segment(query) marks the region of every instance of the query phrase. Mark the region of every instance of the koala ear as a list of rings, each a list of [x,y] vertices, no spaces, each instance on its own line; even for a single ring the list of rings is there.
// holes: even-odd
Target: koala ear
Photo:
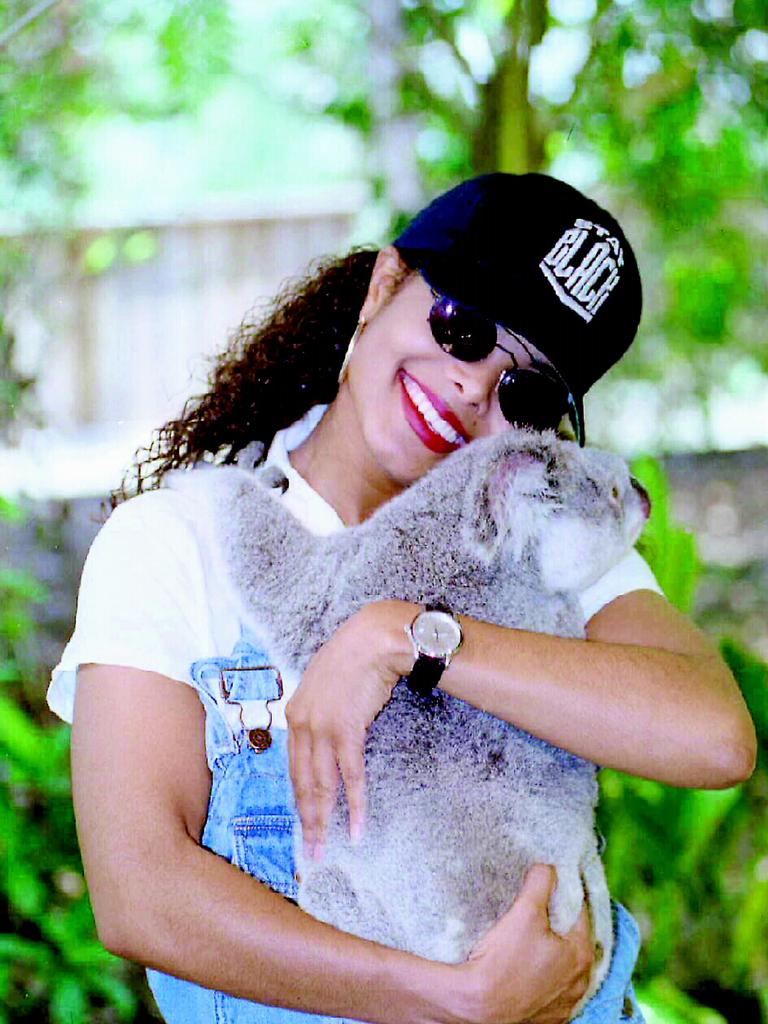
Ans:
[[[478,479],[468,489],[466,500],[470,505],[464,518],[470,547],[485,563],[490,563],[497,557],[502,544],[506,544],[512,559],[519,562],[528,543],[536,536],[537,522],[541,515],[540,503],[536,499],[547,493],[547,457],[545,453],[525,448],[502,451],[482,468],[478,467]]]

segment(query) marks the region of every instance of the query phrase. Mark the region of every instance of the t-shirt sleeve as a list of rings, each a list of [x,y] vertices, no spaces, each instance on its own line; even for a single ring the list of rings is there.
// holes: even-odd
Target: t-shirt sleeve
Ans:
[[[590,620],[598,611],[616,598],[632,591],[646,589],[662,594],[663,592],[647,562],[636,550],[632,548],[621,560],[594,583],[579,595],[586,623]]]
[[[193,529],[183,514],[183,496],[167,489],[140,495],[117,507],[96,536],[86,559],[81,579],[74,632],[53,674],[48,693],[48,705],[58,715],[71,723],[77,670],[81,664],[94,663],[120,665],[156,672],[188,683],[190,664],[204,653],[210,634],[200,547]]]

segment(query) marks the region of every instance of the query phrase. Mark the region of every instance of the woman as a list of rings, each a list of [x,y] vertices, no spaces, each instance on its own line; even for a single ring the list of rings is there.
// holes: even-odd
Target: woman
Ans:
[[[377,601],[353,615],[315,656],[301,680],[281,680],[256,638],[241,626],[243,616],[198,516],[175,491],[153,489],[118,508],[93,544],[83,575],[76,630],[52,682],[49,701],[73,727],[73,783],[79,834],[100,937],[109,949],[150,967],[150,982],[167,1021],[301,1021],[294,1011],[375,1022],[565,1022],[582,994],[593,959],[586,913],[563,939],[550,931],[546,915],[552,869],[536,865],[518,899],[463,965],[436,964],[353,937],[307,917],[291,900],[296,892],[289,835],[293,812],[300,813],[308,852],[321,858],[325,823],[343,776],[354,834],[366,827],[362,750],[366,731],[398,680],[419,661],[433,684],[596,763],[680,786],[724,787],[749,777],[755,758],[754,730],[734,681],[709,642],[662,598],[650,570],[634,552],[581,596],[588,627],[585,642],[516,631],[457,616],[464,642],[456,654],[415,649],[404,629],[424,610],[402,601]],[[245,327],[235,348],[220,362],[210,392],[162,432],[148,467],[153,485],[170,469],[210,458],[254,465],[253,441],[263,441],[283,502],[316,533],[360,522],[457,447],[520,422],[553,427],[566,412],[583,443],[583,393],[630,345],[640,316],[640,286],[632,251],[614,218],[573,189],[548,177],[498,175],[476,178],[434,200],[394,243],[377,254],[359,252],[326,267],[284,298],[259,330]],[[607,980],[579,1021],[641,1020],[630,985],[639,937],[630,915],[616,907],[616,946]]]

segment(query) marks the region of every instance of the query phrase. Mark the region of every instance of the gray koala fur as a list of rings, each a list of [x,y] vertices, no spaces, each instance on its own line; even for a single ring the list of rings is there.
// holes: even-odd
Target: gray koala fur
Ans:
[[[503,626],[583,638],[585,625],[577,594],[615,564],[637,539],[646,517],[624,462],[616,455],[558,439],[553,432],[510,431],[460,448],[361,524],[329,536],[313,536],[281,505],[279,489],[269,488],[268,473],[232,468],[170,475],[169,486],[188,492],[210,512],[215,537],[250,624],[277,666],[300,672],[341,623],[365,603],[393,597],[421,603],[441,600],[457,612]],[[321,862],[304,859],[299,834],[295,849],[300,875],[299,904],[312,915],[349,932],[435,960],[459,963],[514,900],[531,865],[542,861],[556,866],[558,882],[549,907],[551,927],[562,935],[577,921],[586,891],[598,955],[588,990],[575,1013],[597,990],[608,969],[613,941],[610,902],[593,821],[598,792],[595,766],[439,690],[431,701],[412,695],[402,680],[370,729],[365,754],[368,814],[364,836],[356,846],[349,842],[347,807],[340,793]]]

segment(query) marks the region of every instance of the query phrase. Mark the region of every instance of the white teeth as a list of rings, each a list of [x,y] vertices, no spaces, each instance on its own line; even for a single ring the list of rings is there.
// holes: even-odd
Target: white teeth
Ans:
[[[403,375],[402,379],[404,386],[409,396],[433,431],[451,444],[463,444],[464,440],[454,429],[451,425],[440,416],[423,391],[416,382]]]

